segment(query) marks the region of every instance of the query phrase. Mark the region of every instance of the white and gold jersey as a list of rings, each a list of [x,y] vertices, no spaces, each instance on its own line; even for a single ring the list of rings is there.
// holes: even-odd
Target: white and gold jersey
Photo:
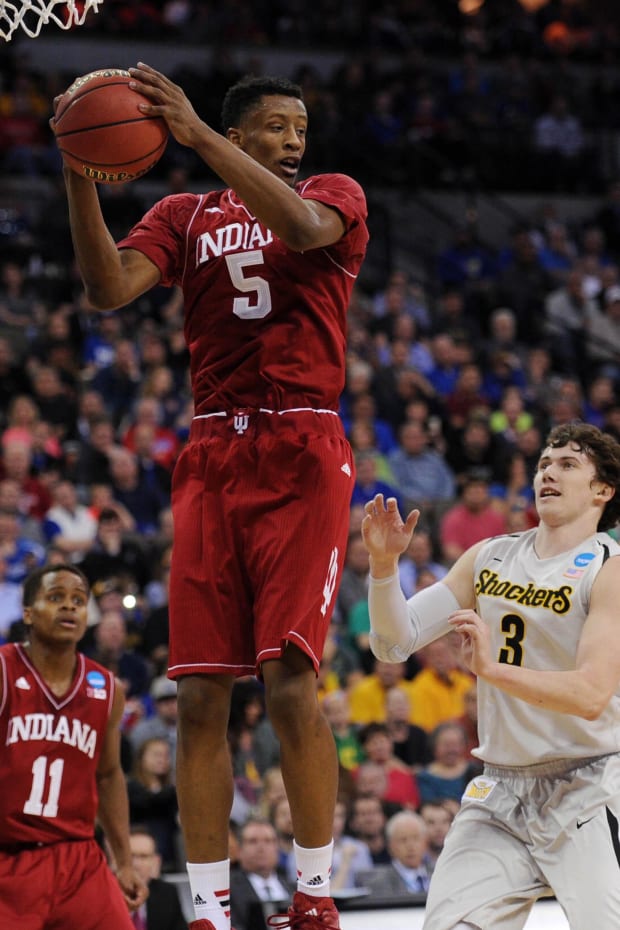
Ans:
[[[498,661],[542,671],[574,669],[577,648],[589,608],[590,594],[596,575],[607,558],[620,555],[620,546],[606,533],[597,533],[573,549],[551,558],[539,559],[534,548],[536,533],[535,529],[524,533],[497,537],[482,546],[475,563],[476,610],[490,628],[492,653]],[[620,751],[620,689],[613,697],[599,718],[593,721],[536,707],[504,692],[480,679],[478,683],[479,729],[480,746],[474,753],[488,763],[503,766],[526,766],[550,760],[587,758]],[[618,611],[618,632],[620,636],[620,605],[610,604],[608,609]]]

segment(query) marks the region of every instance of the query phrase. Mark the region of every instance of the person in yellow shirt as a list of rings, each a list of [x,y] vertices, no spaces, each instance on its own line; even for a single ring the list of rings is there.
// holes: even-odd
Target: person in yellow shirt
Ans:
[[[373,722],[384,722],[386,718],[386,698],[389,691],[395,687],[399,687],[411,697],[413,683],[405,678],[406,663],[390,663],[375,659],[372,674],[366,676],[353,684],[349,691],[350,718],[352,723],[362,725]]]
[[[450,633],[428,644],[419,654],[424,666],[409,685],[412,702],[411,721],[430,733],[441,723],[461,717],[465,711],[465,694],[471,689],[474,678],[470,673],[462,670],[458,667],[457,652],[454,645],[454,634]]]

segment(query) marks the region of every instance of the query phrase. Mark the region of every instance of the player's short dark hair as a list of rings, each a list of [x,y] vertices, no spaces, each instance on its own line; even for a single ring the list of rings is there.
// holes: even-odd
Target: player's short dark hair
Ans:
[[[620,443],[611,435],[590,424],[579,421],[556,426],[549,433],[544,443],[544,447],[560,448],[572,443],[582,452],[587,455],[595,466],[597,481],[607,484],[615,490],[613,497],[607,502],[598,524],[598,531],[604,531],[613,528],[620,522]]]
[[[303,93],[301,87],[285,78],[269,76],[246,76],[228,89],[223,101],[221,115],[221,121],[224,134],[230,129],[238,127],[247,113],[265,96],[286,96],[295,98],[303,101]]]
[[[63,571],[72,573],[82,580],[88,593],[90,589],[89,581],[83,572],[76,565],[60,563],[62,564],[45,565],[35,570],[28,575],[24,581],[23,586],[22,603],[24,607],[30,607],[35,601],[41,586],[42,580],[46,575]]]

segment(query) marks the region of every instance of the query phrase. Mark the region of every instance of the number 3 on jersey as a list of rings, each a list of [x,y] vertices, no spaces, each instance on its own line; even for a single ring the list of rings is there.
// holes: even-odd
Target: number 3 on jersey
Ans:
[[[507,614],[502,617],[500,624],[500,628],[505,637],[505,645],[499,651],[498,662],[518,666],[522,666],[523,662],[523,642],[525,638],[526,629],[525,622],[522,617],[516,614]]]
[[[262,250],[254,250],[249,252],[234,253],[226,255],[226,262],[232,283],[236,289],[244,293],[252,293],[256,295],[255,299],[252,303],[249,297],[235,297],[233,303],[233,313],[242,319],[262,319],[272,310],[272,302],[269,284],[264,278],[254,275],[248,275],[244,273],[246,268],[265,264]]]
[[[48,758],[40,755],[34,762],[32,768],[33,779],[30,796],[23,808],[25,814],[52,818],[58,815],[58,803],[64,764],[64,760],[58,759],[51,763],[48,770]],[[46,786],[47,776],[49,776],[49,787],[46,804],[43,804],[43,797]]]

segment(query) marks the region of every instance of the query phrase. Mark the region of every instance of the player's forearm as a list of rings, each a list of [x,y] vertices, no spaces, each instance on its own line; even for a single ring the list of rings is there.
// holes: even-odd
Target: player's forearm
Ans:
[[[98,818],[111,850],[117,868],[131,866],[131,854],[129,842],[129,806],[125,778],[120,767],[109,774],[99,775],[97,781],[99,801]]]
[[[600,686],[581,670],[553,671],[543,671],[515,666],[503,663],[493,662],[477,671],[478,676],[505,692],[530,704],[554,712],[577,716],[589,720],[595,720],[601,714],[608,702],[609,697]]]
[[[321,222],[319,214],[310,202],[301,198],[291,187],[224,137],[204,124],[194,146],[196,151],[227,185],[233,189],[253,214],[292,250],[299,251],[328,244],[334,238],[328,236],[326,240],[321,239]]]
[[[129,301],[124,292],[122,260],[113,238],[106,226],[101,210],[95,184],[65,167],[64,174],[67,192],[73,248],[88,299],[96,309],[114,309],[125,304]]]

